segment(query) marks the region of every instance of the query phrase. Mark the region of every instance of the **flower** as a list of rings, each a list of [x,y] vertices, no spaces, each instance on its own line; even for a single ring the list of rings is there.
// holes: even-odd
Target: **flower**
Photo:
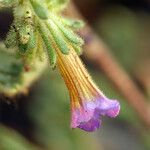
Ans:
[[[57,63],[62,76],[68,88],[71,100],[71,112],[72,110],[71,119],[71,128],[78,128],[91,132],[97,130],[101,125],[101,120],[102,116],[106,116],[114,118],[115,117],[119,114],[120,109],[120,105],[118,101],[116,100],[111,100],[106,97],[98,88],[94,83],[83,64],[73,48],[70,48],[70,53],[67,55],[62,54],[58,49],[57,52]]]

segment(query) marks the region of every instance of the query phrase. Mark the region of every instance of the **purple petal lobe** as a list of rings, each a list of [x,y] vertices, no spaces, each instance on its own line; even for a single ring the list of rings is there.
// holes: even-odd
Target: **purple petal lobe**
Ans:
[[[86,131],[91,132],[96,130],[100,127],[101,123],[101,117],[106,115],[106,116],[114,118],[115,117],[119,114],[120,109],[120,105],[118,101],[116,100],[111,100],[105,97],[100,97],[92,101],[85,100],[84,103],[84,105],[79,109],[74,109],[74,111],[72,113],[72,119],[71,126],[72,128],[76,128],[77,127]]]
[[[78,127],[83,130],[90,132],[97,130],[100,126],[100,121],[97,119],[91,119],[87,122],[81,122],[79,126]]]
[[[119,113],[120,109],[120,105],[118,101],[116,100],[112,100],[105,98],[101,98],[99,101],[99,107],[96,109],[98,109],[100,114],[102,115],[106,115],[113,118],[117,116]]]

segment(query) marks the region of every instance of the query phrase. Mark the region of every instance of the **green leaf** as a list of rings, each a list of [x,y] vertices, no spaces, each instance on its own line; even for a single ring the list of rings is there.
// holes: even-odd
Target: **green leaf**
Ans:
[[[19,52],[24,54],[27,50],[28,48],[27,49],[27,44],[18,43],[20,44],[18,44]]]
[[[6,47],[8,48],[12,48],[16,46],[17,46],[17,34],[14,28],[14,25],[11,25],[10,29],[7,35],[5,42]]]
[[[16,3],[18,3],[18,0],[0,0],[0,7],[10,7]]]
[[[35,33],[34,32],[30,32],[30,38],[27,44],[28,51],[29,50],[31,50],[35,48],[36,46],[36,40]]]
[[[5,126],[0,125],[0,149],[3,150],[37,150],[41,149],[35,146],[35,145],[31,143],[27,140],[20,134],[16,131],[12,129],[4,127]]]
[[[74,43],[78,45],[83,45],[84,43],[83,39],[81,38],[70,29],[69,28],[64,26],[61,21],[62,20],[57,17],[52,15],[51,16],[52,20],[54,21],[64,35],[69,41]]]
[[[21,80],[21,76],[23,69],[23,65],[19,59],[18,61],[15,57],[15,55],[12,55],[4,51],[0,50],[0,63],[1,61],[0,66],[0,84],[7,85],[11,85],[15,84],[13,83],[17,81],[19,82]]]
[[[75,45],[76,44],[72,45],[74,49],[78,55],[82,55],[82,51],[83,51],[81,46]]]
[[[62,17],[64,18],[61,19],[63,23],[64,24],[73,29],[76,30],[81,28],[84,27],[85,23],[81,20],[76,20]]]
[[[50,11],[56,12],[60,12],[62,10],[66,7],[68,2],[70,1],[68,0],[46,0],[47,5]]]
[[[25,53],[27,50],[31,50],[35,48],[36,46],[36,41],[35,34],[32,28],[30,27],[32,26],[26,25],[28,26],[24,25],[26,26],[21,26],[23,27],[18,30],[19,34],[19,42],[18,46],[21,53]]]
[[[53,37],[55,42],[56,42],[56,43],[58,47],[61,51],[63,54],[68,54],[69,53],[69,49],[67,44],[63,37],[62,38],[61,31],[60,33],[57,27],[53,22],[54,21],[49,20],[47,26]]]
[[[46,7],[43,6],[43,1],[40,1],[42,2],[35,0],[37,1],[33,0],[30,0],[31,3],[33,7],[35,12],[39,18],[44,19],[48,19],[48,9],[47,11]]]
[[[38,29],[41,36],[43,40],[46,47],[47,52],[48,54],[50,65],[53,67],[55,67],[56,63],[56,54],[55,49],[54,49],[50,40],[50,37],[48,37],[47,32],[47,30],[44,24],[40,23],[38,25]]]
[[[18,31],[19,33],[19,39],[22,44],[27,44],[29,42],[30,36],[31,28],[25,24],[22,23],[22,25],[19,29]]]

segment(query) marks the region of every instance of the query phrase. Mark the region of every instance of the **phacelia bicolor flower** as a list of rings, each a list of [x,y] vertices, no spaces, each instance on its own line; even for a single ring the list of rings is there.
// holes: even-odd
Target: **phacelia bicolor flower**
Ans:
[[[98,88],[94,83],[83,64],[73,48],[70,48],[70,51],[68,55],[66,55],[62,54],[58,49],[57,53],[58,57],[57,58],[57,63],[62,76],[68,88],[71,100],[71,128],[78,128],[91,132],[96,130],[101,126],[101,122],[102,116],[106,116],[111,117],[113,118],[117,116],[120,110],[120,105],[118,101],[116,100],[111,100],[106,97]]]
[[[84,43],[83,39],[77,35],[74,31],[81,28],[84,23],[79,20],[73,20],[61,15],[61,10],[65,8],[65,7],[69,0],[58,1],[54,2],[51,0],[32,0],[28,1],[22,0],[8,0],[12,1],[10,5],[13,9],[14,21],[8,34],[5,43],[7,48],[11,48],[18,47],[17,52],[23,61],[24,67],[29,65],[26,69],[30,68],[30,65],[34,68],[33,62],[42,59],[41,55],[42,56],[47,56],[49,62],[52,68],[53,68],[57,65],[68,88],[71,100],[71,128],[78,128],[82,129],[86,131],[94,131],[101,126],[101,120],[104,115],[111,117],[115,117],[118,115],[120,108],[120,103],[116,100],[111,100],[106,97],[98,88],[94,83],[80,59],[77,54],[81,54],[81,48]]]

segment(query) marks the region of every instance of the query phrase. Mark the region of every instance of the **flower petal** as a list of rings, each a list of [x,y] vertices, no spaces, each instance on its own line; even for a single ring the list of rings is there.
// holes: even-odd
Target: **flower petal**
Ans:
[[[98,109],[100,114],[103,115],[105,115],[113,118],[117,116],[119,113],[120,109],[120,105],[118,101],[116,100],[111,100],[105,97],[103,97],[99,99],[99,105],[97,109]]]
[[[117,116],[120,110],[120,105],[118,101],[116,100],[111,100],[103,96],[103,98],[101,95],[101,97],[91,101],[85,100],[84,99],[84,104],[81,108],[77,109],[74,109],[72,113],[72,118],[71,127],[73,128],[77,128],[77,127],[86,131],[91,132],[96,130],[100,127],[101,123],[101,117],[105,115],[113,118]]]
[[[101,123],[101,120],[92,118],[93,119],[91,119],[87,122],[81,122],[79,126],[77,127],[79,128],[86,131],[91,132],[96,130],[100,127]]]
[[[71,102],[71,108],[72,112],[71,121],[71,128],[79,128],[89,132],[94,131],[100,127],[101,123],[101,117],[105,115],[113,118],[117,116],[120,110],[120,105],[118,101],[116,100],[111,100],[106,97],[105,96],[94,83],[91,77],[88,73],[82,62],[72,48],[70,48],[70,51],[68,55],[64,55],[57,51],[58,55],[58,60],[57,62],[62,75],[68,88],[70,96]]]

